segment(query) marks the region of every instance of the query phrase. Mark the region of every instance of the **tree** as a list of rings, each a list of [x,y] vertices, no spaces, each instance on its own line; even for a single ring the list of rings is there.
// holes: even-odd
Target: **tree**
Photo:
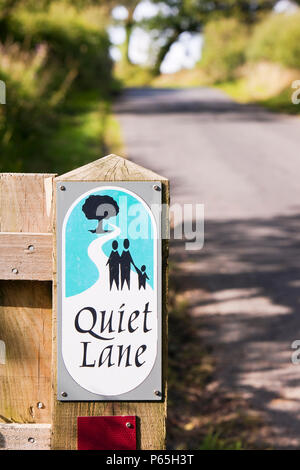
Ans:
[[[96,229],[90,231],[91,233],[95,233],[100,234],[105,232],[102,225],[104,219],[108,219],[115,216],[119,213],[119,207],[116,201],[112,197],[105,195],[90,195],[86,200],[82,207],[82,211],[83,211],[87,219],[92,220],[98,220],[98,224]]]
[[[131,63],[129,55],[129,47],[131,35],[135,24],[134,15],[135,10],[137,6],[140,2],[140,0],[108,0],[109,9],[111,13],[114,8],[118,6],[122,6],[126,8],[127,12],[127,18],[121,21],[116,19],[115,24],[123,24],[125,31],[125,40],[123,50],[124,54],[123,58],[127,63]]]
[[[131,61],[129,55],[129,48],[130,40],[134,25],[135,25],[134,16],[134,12],[136,8],[139,3],[139,0],[124,0],[122,3],[123,6],[125,6],[128,12],[128,15],[124,25],[125,29],[126,37],[125,39],[124,58],[127,63],[131,63]]]

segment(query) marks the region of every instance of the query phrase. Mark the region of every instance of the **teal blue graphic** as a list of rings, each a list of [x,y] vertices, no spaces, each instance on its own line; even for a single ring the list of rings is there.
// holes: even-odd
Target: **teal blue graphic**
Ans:
[[[66,297],[74,296],[84,291],[92,286],[99,279],[99,272],[95,265],[88,256],[88,248],[91,242],[97,237],[103,236],[105,234],[92,233],[96,228],[98,223],[97,220],[88,220],[82,210],[82,206],[90,195],[101,196],[110,196],[115,200],[119,207],[119,214],[106,220],[103,220],[103,230],[112,230],[111,224],[120,227],[121,231],[120,235],[114,239],[118,241],[120,254],[121,253],[124,239],[128,239],[130,243],[130,251],[133,259],[136,265],[140,270],[144,264],[147,274],[147,282],[153,289],[153,280],[154,274],[153,269],[154,246],[152,222],[149,213],[144,204],[130,194],[118,189],[111,189],[107,190],[103,189],[89,194],[81,199],[73,209],[69,217],[66,225],[65,244],[65,264],[66,270],[65,275]],[[108,240],[103,246],[104,253],[108,258],[112,249],[112,240]]]

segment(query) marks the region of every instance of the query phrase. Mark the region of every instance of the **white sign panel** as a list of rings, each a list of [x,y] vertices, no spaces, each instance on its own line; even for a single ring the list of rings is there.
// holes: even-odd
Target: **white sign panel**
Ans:
[[[159,182],[154,187],[153,182],[108,184],[77,182],[59,183],[57,190],[58,210],[58,271],[58,310],[59,314],[58,325],[58,400],[161,400],[161,340],[160,217],[159,210],[161,198]]]

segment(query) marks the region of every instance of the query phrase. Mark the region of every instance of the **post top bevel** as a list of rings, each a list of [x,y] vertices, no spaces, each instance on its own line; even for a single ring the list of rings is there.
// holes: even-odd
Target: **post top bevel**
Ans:
[[[112,154],[103,157],[88,164],[61,175],[55,178],[55,181],[132,181],[168,181],[168,179],[152,171],[134,163],[131,161],[122,157]]]

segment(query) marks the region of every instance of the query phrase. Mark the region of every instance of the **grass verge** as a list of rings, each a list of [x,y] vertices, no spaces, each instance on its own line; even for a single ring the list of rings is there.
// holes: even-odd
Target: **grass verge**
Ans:
[[[285,88],[273,96],[264,96],[264,90],[257,90],[257,94],[253,93],[253,91],[249,89],[248,84],[246,79],[238,79],[233,81],[218,84],[214,86],[222,90],[236,101],[240,103],[249,104],[258,104],[265,107],[271,111],[276,112],[294,115],[300,115],[300,105],[296,105],[292,103],[292,95],[294,91],[290,86]]]

